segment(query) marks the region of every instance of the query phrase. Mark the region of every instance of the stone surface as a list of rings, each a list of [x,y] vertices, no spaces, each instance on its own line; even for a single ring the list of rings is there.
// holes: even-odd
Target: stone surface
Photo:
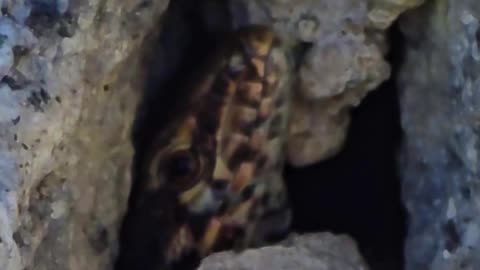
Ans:
[[[356,0],[322,1],[309,0],[287,1],[276,0],[266,1],[231,1],[235,26],[250,23],[265,23],[273,26],[276,31],[293,44],[299,44],[305,51],[300,53],[298,62],[299,70],[295,91],[297,96],[294,107],[294,119],[290,128],[289,161],[293,166],[304,166],[330,157],[341,149],[348,127],[349,109],[358,105],[366,94],[373,90],[390,76],[390,67],[383,58],[388,48],[383,30],[387,28],[400,13],[407,9],[420,4],[422,0],[389,1],[383,0],[360,1]],[[309,110],[302,108],[307,102]]]
[[[213,254],[203,260],[198,270],[246,270],[250,269],[263,270],[271,269],[288,270],[294,269],[303,270],[367,270],[368,268],[359,254],[356,246],[353,240],[346,236],[342,235],[338,236],[328,233],[321,233],[317,234],[292,235],[285,241],[277,245],[255,249],[250,249],[240,253],[228,252],[224,252]]]
[[[479,123],[480,107],[480,57],[478,45],[480,35],[480,2],[473,0],[432,0],[401,19],[401,27],[406,39],[405,61],[401,70],[398,85],[401,91],[401,117],[405,136],[400,167],[402,173],[404,201],[410,216],[409,232],[405,248],[406,270],[426,269],[445,270],[470,269],[480,269],[480,156]]]
[[[338,112],[330,112],[327,101],[326,106],[322,106],[320,102],[308,101],[298,97],[294,101],[292,106],[291,117],[290,132],[296,136],[289,138],[289,143],[287,148],[290,159],[290,163],[295,166],[300,166],[308,164],[316,160],[321,160],[325,158],[330,157],[337,153],[343,144],[347,134],[346,133],[350,120],[349,114],[346,110]]]
[[[373,28],[383,29],[387,29],[398,17],[402,13],[407,10],[411,8],[417,7],[425,2],[425,0],[397,0],[393,1],[385,0],[369,0],[369,7],[368,16],[370,24]]]
[[[129,170],[132,154],[129,135],[139,94],[137,76],[140,69],[139,62],[143,37],[155,29],[157,20],[166,7],[168,1],[87,1],[2,1],[2,15],[0,22],[0,270],[45,269],[109,269],[116,251],[117,231],[125,209],[130,185]]]

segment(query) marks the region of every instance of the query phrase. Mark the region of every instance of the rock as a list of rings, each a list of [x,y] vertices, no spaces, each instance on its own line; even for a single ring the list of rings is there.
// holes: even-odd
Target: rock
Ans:
[[[344,0],[334,1],[320,1],[308,0],[286,1],[277,0],[265,1],[246,1],[232,1],[234,24],[238,26],[249,23],[261,23],[271,25],[280,35],[293,44],[300,44],[307,49],[298,59],[299,73],[295,90],[298,104],[293,106],[295,116],[289,134],[289,148],[297,151],[289,151],[288,159],[293,166],[304,166],[329,158],[340,149],[348,127],[348,110],[358,105],[367,93],[375,89],[390,76],[390,68],[384,59],[387,48],[384,31],[400,13],[407,9],[420,4],[424,0],[387,1],[383,0],[371,1]],[[297,121],[304,123],[310,122],[309,132],[298,132]],[[310,103],[308,111],[301,106]],[[312,123],[309,119],[316,119]]]
[[[328,106],[320,106],[320,102],[307,101],[300,98],[294,99],[291,115],[290,134],[295,134],[289,140],[287,147],[290,164],[298,167],[306,165],[316,160],[325,159],[334,155],[340,150],[346,137],[345,129],[348,127],[350,118],[347,111],[339,112],[328,112]]]
[[[39,269],[110,269],[116,252],[118,229],[125,210],[130,186],[129,170],[132,154],[129,135],[139,96],[139,74],[142,68],[138,60],[142,53],[143,37],[156,30],[156,22],[165,9],[168,1],[93,1],[2,1],[2,15],[0,22],[0,270]]]
[[[222,252],[210,255],[203,260],[198,270],[239,270],[256,269],[260,270],[267,269],[282,269],[289,270],[293,269],[304,270],[367,270],[368,268],[359,254],[353,240],[346,236],[338,236],[328,233],[321,233],[317,234],[293,235],[284,242],[274,246],[246,250],[240,253],[228,252]]]
[[[300,91],[303,97],[308,100],[328,99],[350,91],[367,92],[373,89],[390,76],[390,70],[388,64],[384,61],[383,56],[378,46],[370,44],[365,44],[365,35],[345,35],[319,42],[306,52],[304,59],[299,71],[298,91]],[[343,105],[355,105],[358,101],[352,103]]]
[[[405,60],[397,83],[400,89],[401,117],[405,138],[401,153],[400,172],[402,173],[404,202],[409,212],[409,225],[405,251],[407,270],[420,269],[450,270],[465,269],[480,269],[480,239],[478,235],[480,224],[480,192],[479,188],[480,174],[479,152],[480,148],[479,130],[480,100],[480,56],[478,48],[480,28],[480,2],[469,0],[428,0],[425,5],[409,13],[401,19],[401,27],[406,39]]]
[[[370,6],[368,14],[369,21],[371,22],[372,27],[385,30],[397,19],[400,14],[407,10],[411,8],[417,7],[425,2],[425,0],[401,0],[393,1],[377,0],[369,1]]]
[[[8,85],[4,84],[0,84],[0,123],[4,122],[2,123],[13,121],[18,117],[20,111],[16,103],[16,102],[15,98],[11,95],[11,89]]]

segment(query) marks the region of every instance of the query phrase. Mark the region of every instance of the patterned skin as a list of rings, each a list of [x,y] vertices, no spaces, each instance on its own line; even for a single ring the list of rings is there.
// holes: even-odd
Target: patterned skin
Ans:
[[[151,246],[162,250],[156,255],[164,258],[152,269],[168,269],[192,254],[201,259],[213,251],[229,249],[239,249],[267,244],[288,230],[291,216],[281,175],[285,154],[284,143],[288,118],[290,83],[290,62],[280,41],[271,30],[262,26],[248,26],[237,31],[228,47],[212,60],[205,75],[190,90],[183,114],[170,124],[167,132],[160,134],[150,150],[142,170],[143,177],[139,192],[141,195],[134,208],[140,209],[157,205],[157,209],[148,213],[149,222],[165,235],[164,244]]]

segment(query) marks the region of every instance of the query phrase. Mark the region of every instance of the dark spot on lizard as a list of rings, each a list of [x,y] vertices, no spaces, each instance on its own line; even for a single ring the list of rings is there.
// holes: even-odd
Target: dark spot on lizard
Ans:
[[[215,179],[211,184],[212,189],[217,190],[225,190],[228,186],[228,180],[219,179]]]
[[[229,200],[227,199],[229,198],[225,198],[225,199],[220,205],[217,211],[217,213],[219,216],[224,215],[227,211],[230,204]]]
[[[225,76],[218,76],[213,83],[211,88],[212,94],[216,94],[218,96],[223,98],[228,95],[228,92],[227,92],[229,85],[229,81],[227,77]]]
[[[240,144],[233,154],[228,163],[228,165],[229,169],[234,170],[243,162],[246,161],[251,161],[255,159],[256,153],[254,150],[252,150],[250,146],[246,144]]]
[[[195,240],[197,241],[201,239],[202,238],[207,227],[211,219],[212,215],[211,213],[201,214],[195,214],[191,213],[188,217],[188,221],[187,222]]]
[[[268,205],[271,198],[271,195],[268,193],[267,193],[263,195],[261,199],[261,204],[265,206]]]
[[[279,114],[272,119],[268,133],[268,137],[269,139],[274,138],[279,136],[281,131],[282,131],[282,116]]]
[[[206,117],[201,119],[203,120],[198,122],[200,123],[199,124],[202,130],[203,130],[209,134],[215,134],[215,133],[219,127],[220,123],[220,113],[217,111],[211,110],[207,110],[203,113],[205,113]],[[213,108],[209,106],[211,104],[207,104],[207,109],[208,107]]]

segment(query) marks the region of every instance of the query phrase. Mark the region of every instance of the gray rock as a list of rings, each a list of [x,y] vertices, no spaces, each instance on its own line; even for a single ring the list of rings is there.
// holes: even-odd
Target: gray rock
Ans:
[[[10,122],[18,117],[20,111],[19,104],[18,104],[16,99],[11,95],[11,89],[8,85],[4,84],[0,84],[0,123]]]
[[[328,233],[318,233],[320,234],[292,235],[288,239],[279,245],[247,250],[240,253],[228,252],[224,252],[213,254],[203,260],[198,270],[247,270],[251,269],[259,270],[268,269],[291,270],[367,270],[367,267],[357,250],[355,243],[351,238],[342,235],[338,236]]]
[[[6,45],[1,44],[3,45],[0,45],[0,76],[2,77],[6,75],[8,73],[12,66],[14,61],[14,55],[11,47]]]
[[[405,138],[401,156],[400,171],[402,172],[404,200],[409,212],[410,222],[405,250],[406,262],[406,270],[423,269],[445,270],[468,269],[480,269],[480,240],[479,236],[480,214],[480,165],[479,160],[480,140],[479,136],[480,92],[480,60],[478,48],[479,36],[480,2],[473,0],[433,0],[402,18],[401,22],[402,30],[406,37],[406,55],[398,83],[401,93],[401,115]]]
[[[130,186],[129,170],[132,154],[129,135],[141,87],[137,78],[143,69],[138,60],[143,55],[142,46],[145,35],[157,31],[157,22],[169,1],[95,1],[9,1],[1,1],[3,15],[0,19],[0,136],[0,270],[45,269],[110,269],[117,250],[117,232],[125,210]]]

